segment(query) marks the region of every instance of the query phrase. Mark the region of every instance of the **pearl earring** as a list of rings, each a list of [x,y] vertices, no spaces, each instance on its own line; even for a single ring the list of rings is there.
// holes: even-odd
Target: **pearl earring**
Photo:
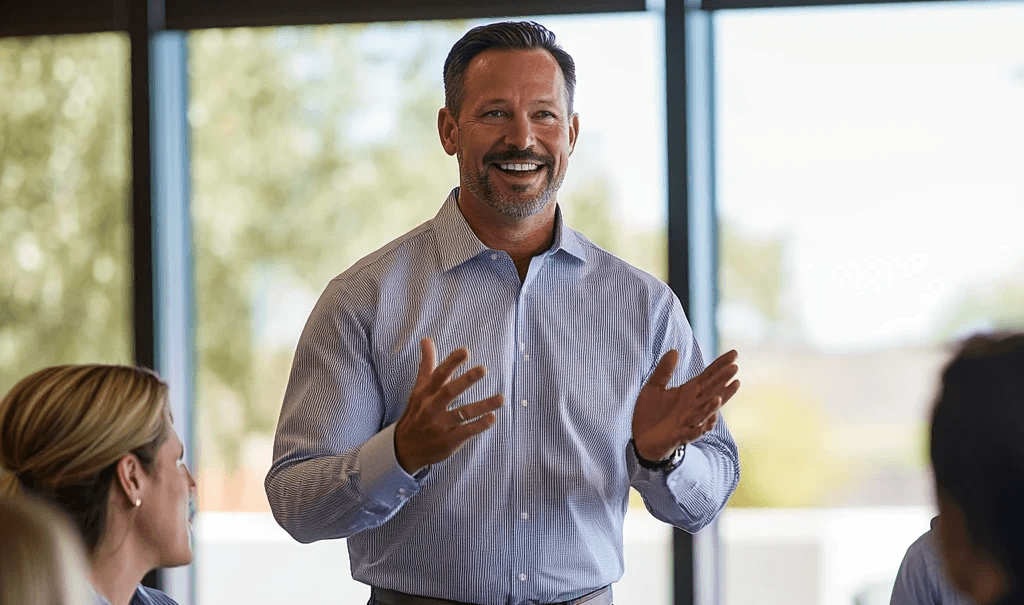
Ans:
[[[142,499],[141,498],[137,498],[134,503],[134,504],[136,508],[140,507],[142,503]]]

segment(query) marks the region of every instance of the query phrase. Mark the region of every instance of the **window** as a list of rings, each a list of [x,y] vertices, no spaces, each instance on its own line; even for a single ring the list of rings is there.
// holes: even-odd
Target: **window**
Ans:
[[[280,529],[270,515],[262,482],[272,460],[272,441],[296,342],[310,309],[329,280],[363,256],[433,216],[458,179],[456,160],[442,152],[436,128],[436,111],[443,105],[442,66],[449,48],[474,22],[413,22],[297,28],[207,30],[192,33],[188,42],[197,308],[199,478],[200,498],[197,595],[199,604],[252,599],[267,604],[329,598],[341,602],[366,600],[367,587],[350,580],[344,540],[299,545]],[[664,279],[666,262],[662,18],[657,12],[632,15],[537,18],[551,28],[578,63],[577,109],[582,129],[559,199],[569,223],[611,251]],[[617,603],[667,603],[670,593],[670,528],[650,518],[638,500],[627,522],[627,577],[617,590]]]
[[[128,47],[125,35],[109,34],[0,39],[0,273],[5,287],[0,288],[0,394],[8,391],[17,380],[42,367],[64,363],[104,362],[126,363],[131,361],[128,236]]]
[[[934,514],[927,464],[927,418],[941,366],[948,357],[950,343],[978,329],[1024,328],[1024,242],[1018,233],[1024,213],[1024,48],[1020,43],[1024,7],[1014,4],[930,4],[917,6],[726,11],[715,14],[717,102],[718,199],[721,298],[717,318],[723,350],[739,349],[744,385],[725,415],[742,453],[743,479],[722,521],[724,602],[733,605],[762,602],[764,593],[787,603],[886,603],[902,556]]]

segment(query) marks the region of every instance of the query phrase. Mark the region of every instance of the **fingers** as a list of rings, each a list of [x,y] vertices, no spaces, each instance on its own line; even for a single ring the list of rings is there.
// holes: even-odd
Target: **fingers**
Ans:
[[[447,409],[448,405],[478,381],[486,375],[486,368],[483,366],[476,366],[471,368],[458,377],[445,383],[432,397],[430,405],[441,410]]]
[[[452,413],[457,418],[460,423],[470,420],[495,411],[501,407],[503,403],[503,394],[497,394],[485,399],[453,409]]]
[[[714,374],[724,367],[735,363],[738,357],[738,352],[735,350],[731,350],[725,353],[724,353],[717,358],[710,364],[706,368],[703,373],[706,374]]]
[[[418,370],[417,381],[418,385],[424,384],[430,375],[436,363],[436,351],[432,339],[428,338],[423,338],[420,342],[421,358]]]
[[[721,399],[721,404],[718,406],[720,407],[730,400],[736,393],[740,387],[740,380],[733,380],[732,382],[725,386],[723,393],[720,395]]]
[[[737,364],[731,364],[718,368],[717,372],[711,375],[702,374],[699,386],[700,394],[716,394],[720,391],[737,375],[739,368]]]
[[[666,388],[671,378],[678,361],[679,354],[677,350],[672,349],[663,356],[648,380],[648,385],[652,385],[662,389]]]
[[[456,425],[450,432],[450,436],[455,444],[453,452],[468,440],[490,428],[496,421],[497,415],[492,411],[488,412],[470,420]]]
[[[709,432],[716,426],[719,417],[716,411],[716,413],[705,420],[700,426],[702,434],[705,434]]]
[[[469,358],[469,351],[464,347],[460,347],[450,353],[444,361],[434,369],[423,389],[426,395],[430,395],[437,392],[441,387],[447,383],[457,368],[464,364]]]

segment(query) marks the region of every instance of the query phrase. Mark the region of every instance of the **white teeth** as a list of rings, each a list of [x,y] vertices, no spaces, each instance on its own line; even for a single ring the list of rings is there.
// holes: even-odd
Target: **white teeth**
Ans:
[[[503,163],[498,166],[504,170],[513,171],[529,171],[537,169],[541,165],[531,163]]]

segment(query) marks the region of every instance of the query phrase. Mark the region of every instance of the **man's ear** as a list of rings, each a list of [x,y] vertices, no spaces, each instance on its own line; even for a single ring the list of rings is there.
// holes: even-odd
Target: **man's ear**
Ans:
[[[130,506],[136,506],[136,502],[142,498],[147,478],[140,460],[133,454],[129,454],[122,457],[116,464],[116,483],[126,499]]]
[[[445,151],[449,156],[456,155],[459,143],[458,136],[458,127],[456,119],[450,113],[447,107],[442,107],[438,113],[438,131],[442,146]]]
[[[570,150],[569,155],[571,155],[574,150],[579,130],[579,124],[578,113],[573,113],[573,114],[570,120],[569,131],[569,144]]]

